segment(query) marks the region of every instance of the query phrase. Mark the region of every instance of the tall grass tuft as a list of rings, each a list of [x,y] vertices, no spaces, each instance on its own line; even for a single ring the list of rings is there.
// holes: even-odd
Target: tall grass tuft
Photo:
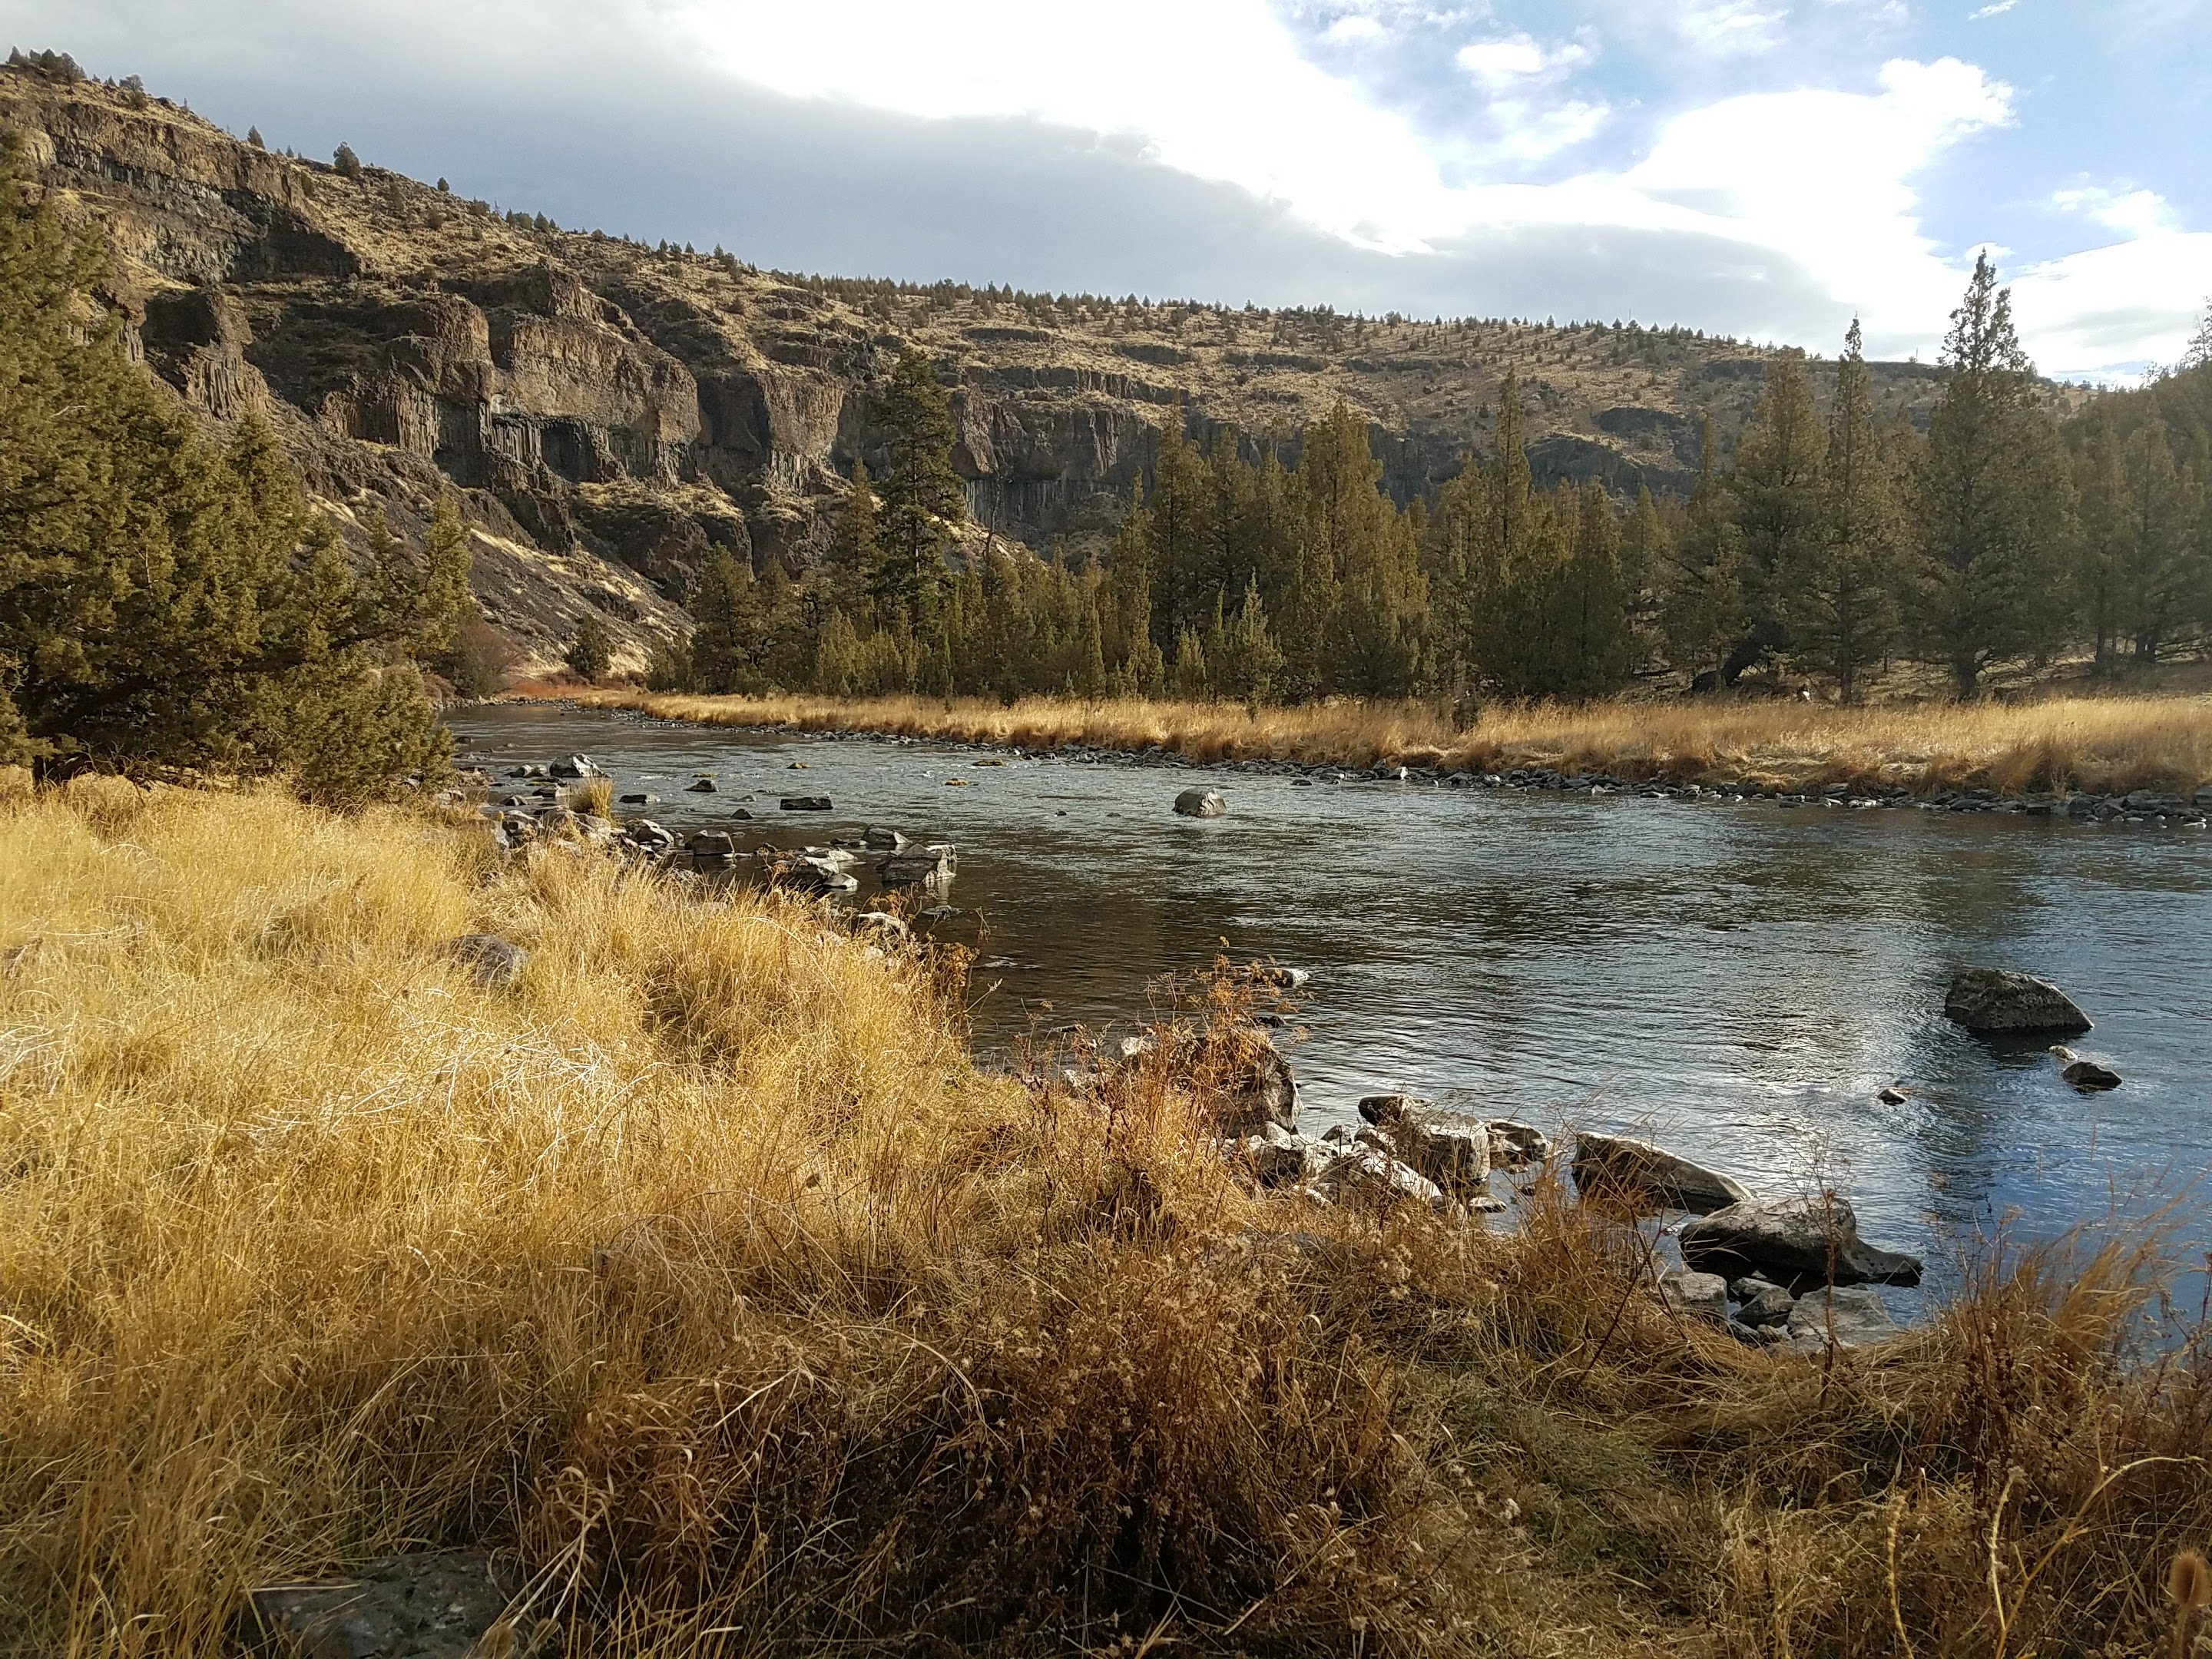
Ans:
[[[1213,1141],[1206,1079],[1252,1039],[1217,992],[1194,1085],[1170,1041],[1098,1088],[981,1073],[964,1049],[953,970],[770,895],[713,898],[584,859],[495,857],[479,825],[387,811],[341,819],[279,797],[0,785],[0,1649],[61,1655],[228,1655],[243,1593],[410,1549],[466,1542],[518,1549],[580,1654],[759,1653],[854,1648],[1366,1656],[1518,1652],[1891,1655],[2154,1649],[2189,1621],[2163,1566],[2212,1531],[2202,1347],[2133,1366],[2128,1345],[2157,1288],[2154,1247],[1995,1253],[1931,1329],[1878,1353],[1781,1358],[1683,1321],[1650,1294],[1647,1246],[1540,1175],[1511,1232],[1249,1191]],[[532,953],[519,985],[486,990],[446,948],[468,932],[499,933]]]

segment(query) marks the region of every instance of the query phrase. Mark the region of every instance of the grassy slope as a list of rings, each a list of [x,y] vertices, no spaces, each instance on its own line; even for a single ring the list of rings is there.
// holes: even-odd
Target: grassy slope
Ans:
[[[902,697],[846,700],[806,696],[725,698],[601,690],[576,700],[708,723],[886,732],[1027,746],[1072,743],[1133,750],[1156,744],[1201,761],[1267,757],[1364,765],[1387,763],[1484,770],[1543,766],[1685,783],[1747,779],[1775,787],[1869,781],[1927,790],[1978,785],[2011,793],[2040,790],[2192,789],[2212,779],[2212,696],[2146,699],[2057,697],[2033,703],[1851,708],[1785,702],[1550,704],[1489,710],[1474,731],[1455,731],[1428,705],[1344,702],[1248,712],[1237,704],[1026,699],[1008,708],[994,702]]]
[[[1243,1193],[1197,1132],[1204,1102],[1157,1070],[1082,1097],[978,1074],[959,1037],[957,964],[876,951],[795,902],[711,896],[555,848],[502,866],[474,825],[388,812],[341,821],[270,795],[154,793],[101,783],[36,797],[0,797],[0,1650],[58,1654],[216,1654],[245,1589],[428,1541],[514,1544],[602,1653],[802,1651],[863,1645],[1312,1655],[1899,1653],[1971,1653],[2162,1640],[2164,1564],[2212,1521],[2193,1350],[2162,1375],[2120,1378],[2107,1357],[2142,1304],[2135,1261],[1993,1275],[1936,1330],[1875,1358],[1779,1361],[1675,1322],[1638,1289],[1641,1251],[1545,1183],[1512,1239],[1420,1215],[1375,1218]],[[441,944],[471,928],[499,930],[534,953],[520,988],[488,993],[453,969]]]

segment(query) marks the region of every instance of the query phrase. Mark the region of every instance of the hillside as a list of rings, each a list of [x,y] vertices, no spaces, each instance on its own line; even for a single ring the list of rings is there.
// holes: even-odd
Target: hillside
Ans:
[[[70,220],[101,226],[116,252],[112,289],[155,372],[214,421],[258,409],[275,424],[318,501],[356,533],[380,507],[414,537],[445,484],[458,487],[475,535],[476,589],[487,617],[543,666],[587,611],[606,617],[633,668],[653,636],[673,630],[698,562],[716,543],[801,568],[817,558],[854,454],[878,460],[871,390],[905,342],[924,345],[953,392],[959,467],[980,530],[1036,548],[1096,546],[1117,521],[1170,419],[1204,440],[1225,426],[1278,440],[1288,459],[1300,430],[1342,398],[1366,422],[1389,490],[1402,501],[1429,492],[1487,445],[1504,371],[1520,368],[1539,477],[1601,477],[1618,491],[1682,489],[1707,415],[1727,447],[1751,407],[1767,354],[1740,343],[1606,324],[1370,321],[1322,312],[1265,312],[792,277],[751,269],[733,257],[657,250],[469,201],[372,166],[347,170],[264,151],[161,98],[11,70],[0,75],[0,128],[21,135],[30,172]],[[1923,413],[1936,384],[1929,365],[1876,365],[1877,414]]]

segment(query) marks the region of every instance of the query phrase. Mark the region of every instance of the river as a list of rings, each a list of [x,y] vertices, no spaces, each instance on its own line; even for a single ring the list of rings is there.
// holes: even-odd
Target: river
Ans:
[[[1352,1119],[1361,1094],[1405,1090],[1483,1115],[1643,1133],[1771,1193],[1823,1180],[1853,1200],[1869,1240],[1927,1256],[1932,1295],[2000,1228],[2033,1237],[2185,1196],[2178,1245],[2200,1251],[2212,1238],[2192,1189],[2212,1163],[2212,834],[2195,830],[1909,811],[1833,811],[1345,780],[1309,787],[1252,771],[1000,757],[955,745],[732,731],[547,704],[458,709],[450,719],[460,758],[494,770],[582,751],[660,804],[638,810],[672,830],[731,829],[739,846],[819,844],[870,823],[958,846],[956,936],[1016,965],[977,974],[977,1044],[988,1053],[1042,1025],[1141,1022],[1156,975],[1205,965],[1218,951],[1310,969],[1297,1017],[1310,1036],[1294,1050],[1310,1129]],[[2096,1019],[2074,1046],[2124,1076],[2117,1091],[2077,1094],[2038,1045],[1993,1046],[1949,1024],[1940,1010],[1950,971],[1968,963],[2018,968],[2056,981]],[[1231,811],[1212,821],[1176,817],[1174,795],[1194,786],[1221,791]],[[827,794],[830,813],[783,813],[781,796]],[[684,793],[703,771],[719,793]],[[1884,1292],[1906,1315],[1918,1297]]]

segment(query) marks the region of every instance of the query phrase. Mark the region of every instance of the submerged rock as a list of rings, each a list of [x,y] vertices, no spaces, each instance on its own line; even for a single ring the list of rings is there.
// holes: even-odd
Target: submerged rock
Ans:
[[[1218,793],[1211,790],[1190,789],[1178,793],[1174,804],[1174,811],[1178,815],[1194,817],[1212,817],[1225,815],[1228,809],[1225,799]]]
[[[730,860],[734,858],[737,851],[733,838],[726,832],[709,830],[694,833],[688,844],[688,850],[694,857],[704,860]]]
[[[1982,1033],[2079,1032],[2091,1029],[2092,1021],[2071,999],[2051,982],[2012,969],[1966,969],[1956,973],[1948,991],[1944,1011],[1948,1018],[1971,1030]]]
[[[1732,1177],[1707,1169],[1643,1140],[1587,1133],[1578,1133],[1572,1169],[1579,1194],[1644,1201],[1659,1206],[1703,1214],[1749,1200],[1750,1193]]]
[[[2120,1075],[2100,1063],[2085,1058],[2063,1045],[2054,1045],[2049,1052],[2061,1061],[2061,1078],[2081,1091],[2088,1092],[2114,1089],[2121,1085]]]
[[[781,809],[787,811],[828,811],[833,810],[830,798],[819,795],[785,797],[781,799]]]
[[[688,793],[717,793],[717,785],[712,778],[701,776],[686,787]]]
[[[1685,1261],[1695,1268],[1737,1274],[1772,1269],[1790,1280],[1809,1279],[1846,1285],[1873,1282],[1911,1285],[1919,1283],[1923,1264],[1916,1258],[1870,1246],[1860,1239],[1855,1212],[1841,1197],[1797,1197],[1778,1200],[1747,1200],[1684,1224],[1678,1237]]]
[[[950,843],[939,843],[917,850],[911,849],[896,852],[878,862],[875,868],[878,881],[887,889],[947,884],[957,871],[957,848]]]

